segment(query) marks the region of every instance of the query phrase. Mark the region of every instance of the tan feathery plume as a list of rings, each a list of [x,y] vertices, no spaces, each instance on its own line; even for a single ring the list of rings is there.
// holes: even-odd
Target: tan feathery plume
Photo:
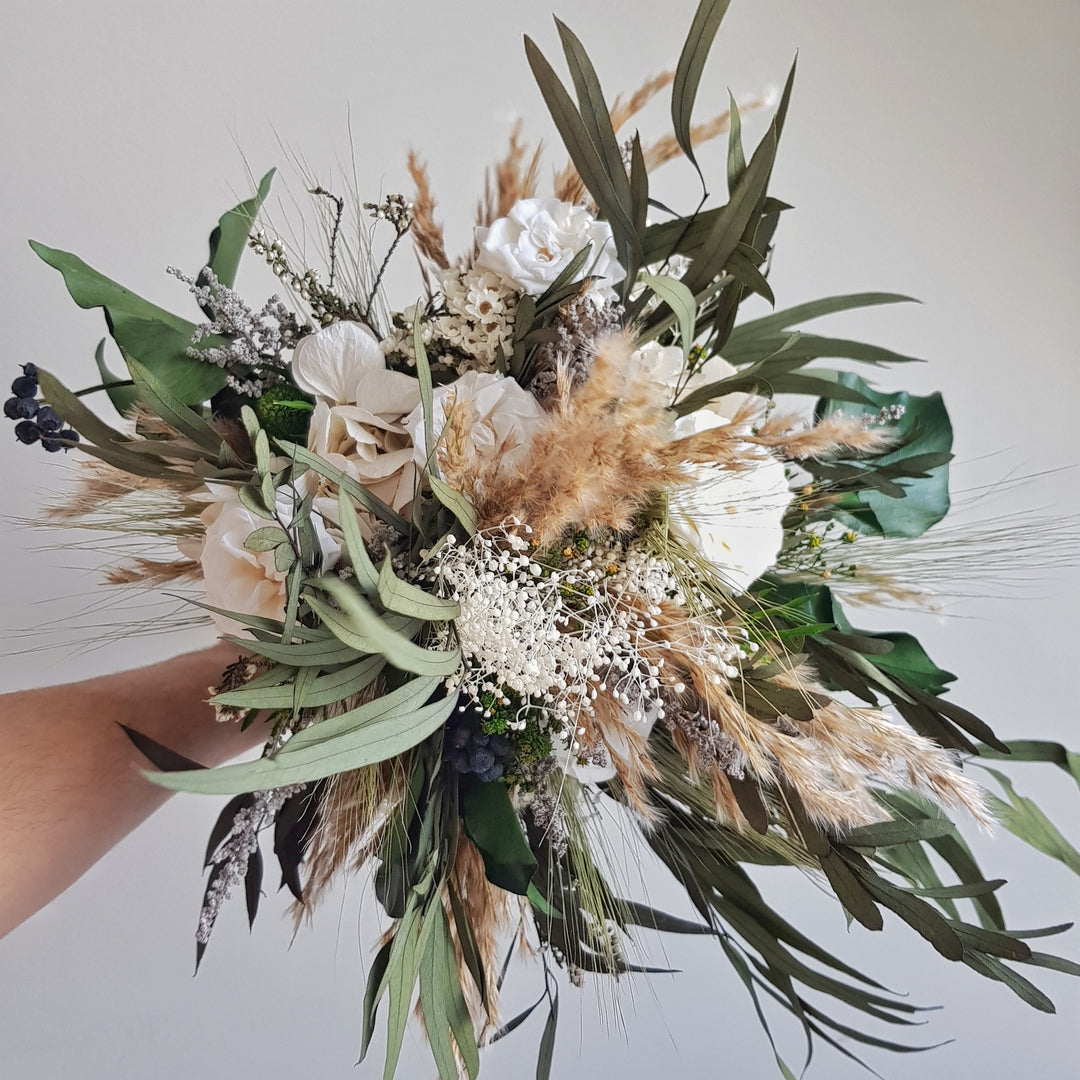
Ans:
[[[871,453],[884,451],[895,442],[895,434],[886,427],[866,427],[865,417],[844,413],[835,413],[807,428],[797,415],[771,417],[754,432],[746,437],[746,441],[770,448],[789,460],[797,461],[834,456],[846,450]]]
[[[588,380],[572,393],[569,379],[561,380],[559,403],[550,411],[545,425],[533,438],[527,458],[517,469],[502,469],[498,461],[480,462],[474,487],[480,529],[495,528],[515,519],[530,526],[533,540],[544,546],[556,540],[569,528],[625,530],[650,495],[660,489],[677,487],[693,481],[693,464],[706,463],[737,469],[754,465],[756,458],[747,455],[743,432],[751,412],[738,415],[731,423],[675,441],[670,437],[669,388],[654,380],[642,366],[628,363],[634,346],[628,335],[618,335],[600,343]]]
[[[478,202],[476,224],[482,227],[490,225],[493,221],[506,216],[516,201],[534,196],[541,148],[538,144],[534,149],[528,163],[524,165],[529,150],[521,137],[524,123],[519,119],[515,123],[510,136],[508,149],[504,157],[486,171],[484,197]]]
[[[413,203],[413,215],[411,228],[416,246],[420,253],[441,270],[449,268],[449,262],[446,255],[443,228],[434,218],[435,200],[431,191],[426,166],[414,151],[410,150],[407,159],[408,170],[416,187]]]
[[[517,899],[512,894],[491,884],[487,879],[482,856],[473,843],[462,833],[458,838],[455,861],[450,871],[449,882],[461,903],[479,955],[485,984],[486,1007],[464,958],[447,889],[444,887],[443,898],[456,954],[459,979],[480,1046],[487,1042],[499,1026],[500,952],[505,944],[505,929],[512,924],[511,915]]]
[[[612,127],[617,132],[649,103],[655,95],[674,81],[674,71],[667,70],[647,79],[625,102],[621,94],[616,96],[609,111]]]

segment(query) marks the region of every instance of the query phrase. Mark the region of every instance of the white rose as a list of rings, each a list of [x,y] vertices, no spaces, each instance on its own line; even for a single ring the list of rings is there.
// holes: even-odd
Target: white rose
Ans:
[[[434,388],[432,404],[433,435],[437,442],[446,422],[450,408],[468,404],[476,414],[470,437],[474,450],[480,457],[491,460],[498,456],[503,463],[510,466],[518,464],[524,459],[532,439],[547,416],[534,397],[515,380],[495,373],[469,372],[453,382]],[[405,420],[404,425],[414,446],[413,459],[417,467],[426,468],[428,453],[424,428],[423,408],[419,406]]]
[[[639,371],[643,372],[655,381],[669,387],[673,395],[679,389],[681,399],[703,387],[716,383],[737,373],[737,369],[720,356],[715,356],[706,361],[694,374],[684,381],[683,377],[685,365],[682,349],[676,346],[662,346],[653,340],[641,346],[631,355],[630,362]],[[740,392],[731,392],[712,399],[703,408],[730,420],[752,395]]]
[[[477,228],[476,235],[480,251],[475,266],[498,274],[526,293],[539,296],[547,289],[579,251],[591,244],[591,252],[580,276],[593,276],[599,279],[594,285],[602,295],[611,295],[610,287],[625,277],[625,270],[619,265],[612,230],[608,224],[595,218],[585,208],[550,198],[518,200],[507,217],[496,220],[489,228]]]
[[[309,430],[308,448],[360,483],[397,512],[407,507],[413,498],[416,481],[412,442],[401,420],[419,405],[419,387],[415,377],[388,370],[378,341],[365,327],[353,322],[338,322],[301,340],[294,353],[291,372],[299,388],[317,396]]]
[[[669,503],[671,529],[695,548],[716,567],[719,578],[735,594],[743,592],[775,562],[783,541],[782,518],[792,497],[782,462],[763,452],[760,459],[747,468],[735,471],[707,465],[696,467],[697,481],[693,486],[673,491]],[[674,426],[673,437],[681,438],[726,424],[727,419],[706,408],[677,419]]]
[[[199,560],[202,567],[207,604],[242,614],[281,620],[284,615],[286,596],[285,575],[275,568],[274,551],[252,552],[243,546],[250,533],[273,524],[251,513],[239,500],[234,488],[227,485],[210,484],[208,488],[212,500],[201,515],[205,530]],[[324,569],[333,566],[341,554],[340,545],[330,537],[319,514],[312,514],[312,522],[322,550]],[[276,509],[280,518],[288,523],[294,512],[294,496],[290,488],[278,488]],[[243,631],[241,624],[225,616],[211,613],[218,634],[237,634]],[[304,477],[298,485],[298,497],[304,497]]]

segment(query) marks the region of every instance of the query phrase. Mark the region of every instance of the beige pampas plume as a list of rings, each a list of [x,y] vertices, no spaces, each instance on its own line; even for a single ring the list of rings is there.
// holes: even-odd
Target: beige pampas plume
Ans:
[[[827,458],[851,451],[863,454],[879,453],[888,449],[896,440],[895,433],[886,427],[866,426],[864,416],[838,412],[823,418],[809,428],[797,415],[772,416],[746,437],[746,441],[766,447],[793,461]]]
[[[628,335],[616,335],[599,344],[588,380],[572,393],[569,378],[559,381],[558,398],[545,426],[534,436],[527,459],[516,469],[503,469],[497,461],[479,463],[474,486],[480,528],[496,528],[512,520],[529,524],[535,543],[549,545],[570,528],[625,530],[653,492],[693,482],[692,464],[709,463],[736,469],[750,465],[743,436],[750,414],[739,414],[732,423],[676,440],[671,438],[670,388],[652,378],[643,365],[631,363],[633,344]]]
[[[435,200],[431,190],[426,166],[414,151],[410,150],[407,159],[407,167],[416,189],[413,201],[411,230],[418,251],[439,269],[447,269],[449,264],[445,249],[443,227],[434,219]]]

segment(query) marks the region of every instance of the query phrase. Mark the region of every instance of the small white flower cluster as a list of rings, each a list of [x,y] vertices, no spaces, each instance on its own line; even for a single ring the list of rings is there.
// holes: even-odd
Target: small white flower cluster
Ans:
[[[517,305],[517,294],[507,282],[494,272],[473,267],[467,270],[451,268],[441,272],[439,276],[444,304],[444,313],[422,320],[422,336],[431,363],[438,362],[462,375],[469,371],[494,372],[500,354],[508,359],[513,349],[514,317]],[[410,367],[414,365],[412,323],[416,308],[410,308],[403,313],[403,326],[397,328],[381,345],[386,356],[403,355]]]
[[[509,726],[517,731],[525,726],[524,712],[540,708],[557,756],[578,748],[578,717],[589,712],[598,695],[604,692],[621,703],[629,720],[646,728],[664,715],[664,694],[681,694],[686,688],[664,673],[664,640],[654,635],[662,601],[680,602],[679,584],[667,563],[634,544],[626,546],[616,540],[570,542],[565,549],[547,556],[532,549],[528,541],[513,531],[501,530],[441,550],[434,573],[446,594],[461,605],[455,625],[465,665],[450,681],[477,702],[482,694],[515,692],[524,703],[522,718]],[[724,626],[699,623],[701,657],[720,679],[730,676],[740,651]]]

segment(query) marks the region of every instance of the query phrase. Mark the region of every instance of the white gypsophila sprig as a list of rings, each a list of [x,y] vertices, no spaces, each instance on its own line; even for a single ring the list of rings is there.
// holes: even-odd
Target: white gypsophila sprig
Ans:
[[[208,942],[221,906],[229,897],[232,891],[244,878],[251,856],[258,847],[258,833],[276,820],[277,815],[288,798],[303,790],[305,785],[299,784],[254,793],[254,804],[238,811],[234,817],[231,828],[217,849],[213,879],[209,886],[200,912],[195,941],[203,945]]]
[[[258,312],[254,312],[236,291],[221,283],[211,267],[204,267],[195,279],[171,265],[166,271],[186,284],[201,307],[214,313],[214,321],[198,324],[192,337],[192,345],[187,351],[189,356],[214,364],[227,372],[227,386],[243,396],[258,397],[267,387],[284,382],[287,363],[282,352],[295,345],[300,333],[298,321],[277,295],[270,297]],[[228,346],[197,347],[201,342],[217,334],[230,338]]]
[[[461,605],[455,626],[465,664],[451,682],[477,703],[482,695],[516,693],[525,705],[511,729],[525,728],[525,713],[539,709],[557,755],[578,750],[579,718],[603,692],[621,703],[628,721],[646,727],[665,713],[665,689],[679,694],[684,688],[664,675],[664,642],[653,635],[662,602],[682,603],[679,584],[669,565],[640,546],[613,539],[568,544],[555,562],[532,550],[528,542],[511,530],[499,530],[477,535],[466,544],[446,546],[437,558],[437,576],[445,593]],[[701,662],[721,680],[736,675],[741,646],[723,625],[702,622],[697,637]]]

